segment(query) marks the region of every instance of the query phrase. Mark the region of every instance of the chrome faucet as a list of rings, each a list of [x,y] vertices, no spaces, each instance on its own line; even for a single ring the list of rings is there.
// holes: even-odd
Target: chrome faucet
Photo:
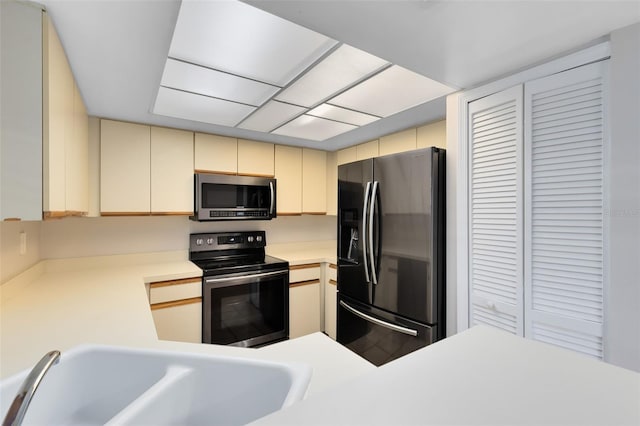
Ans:
[[[36,364],[20,387],[3,421],[2,426],[17,426],[21,424],[33,397],[40,383],[50,368],[54,365],[58,363],[61,352],[56,350],[48,353]]]

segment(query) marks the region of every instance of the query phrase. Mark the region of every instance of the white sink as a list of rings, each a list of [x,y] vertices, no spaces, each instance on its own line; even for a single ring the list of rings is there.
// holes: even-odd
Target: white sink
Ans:
[[[50,369],[37,390],[22,424],[91,425],[113,424],[124,425],[219,425],[243,425],[303,399],[311,376],[311,367],[299,364],[289,364],[207,355],[99,346],[81,346],[62,353],[59,363]],[[0,414],[4,417],[20,385],[29,371],[25,371],[0,382]]]

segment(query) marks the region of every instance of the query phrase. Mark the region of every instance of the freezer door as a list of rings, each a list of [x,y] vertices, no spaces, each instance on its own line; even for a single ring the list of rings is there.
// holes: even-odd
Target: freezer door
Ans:
[[[374,273],[377,283],[373,287],[373,305],[377,307],[423,323],[432,324],[440,322],[439,311],[444,294],[439,294],[438,287],[445,285],[437,278],[438,252],[436,232],[445,230],[443,226],[439,230],[434,222],[438,219],[438,167],[434,165],[434,157],[438,153],[432,148],[374,159],[374,183],[378,190],[371,196],[374,200],[374,213],[372,223],[374,234],[375,266]]]
[[[338,284],[339,291],[365,303],[371,303],[370,266],[364,251],[367,236],[363,233],[367,226],[366,218],[363,213],[367,209],[370,201],[371,185],[373,174],[373,161],[369,159],[339,166],[338,173]]]
[[[424,325],[380,310],[370,306],[364,305],[353,300],[339,295],[338,302],[338,316],[337,341],[377,366],[381,365],[405,355],[430,344],[434,341],[437,334],[437,328]]]

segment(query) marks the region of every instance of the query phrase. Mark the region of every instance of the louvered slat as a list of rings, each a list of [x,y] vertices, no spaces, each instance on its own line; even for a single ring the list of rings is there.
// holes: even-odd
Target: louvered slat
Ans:
[[[470,141],[470,192],[469,196],[470,208],[469,243],[470,257],[469,281],[470,285],[470,323],[490,325],[519,335],[523,335],[522,240],[522,173],[521,169],[522,135],[522,85],[507,91],[481,99],[470,104],[469,111]]]
[[[573,350],[601,359],[603,352],[602,326],[604,316],[603,305],[604,267],[603,247],[604,229],[603,222],[604,196],[603,168],[604,162],[603,143],[605,110],[604,105],[604,63],[597,63],[574,69],[525,84],[525,193],[525,258],[529,260],[525,265],[525,336]]]

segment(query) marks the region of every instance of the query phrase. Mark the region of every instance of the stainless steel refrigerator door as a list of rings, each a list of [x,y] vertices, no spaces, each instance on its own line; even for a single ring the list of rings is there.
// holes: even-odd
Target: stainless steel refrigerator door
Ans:
[[[365,250],[365,245],[368,246],[366,230],[368,217],[364,215],[370,202],[371,186],[373,175],[373,160],[365,160],[339,166],[338,173],[338,291],[364,303],[371,303],[371,287],[369,283],[371,279],[369,258]]]
[[[430,344],[436,340],[437,328],[418,323],[358,302],[340,295],[338,299],[338,318],[337,341],[377,366],[384,364]]]
[[[374,277],[377,283],[372,286],[373,299],[372,304],[377,307],[420,322],[431,324],[438,323],[438,309],[437,278],[435,274],[434,257],[435,248],[434,233],[434,216],[437,206],[436,196],[438,183],[437,168],[433,168],[433,148],[374,159],[374,183],[378,190],[371,196],[375,201],[372,221],[374,254]]]

